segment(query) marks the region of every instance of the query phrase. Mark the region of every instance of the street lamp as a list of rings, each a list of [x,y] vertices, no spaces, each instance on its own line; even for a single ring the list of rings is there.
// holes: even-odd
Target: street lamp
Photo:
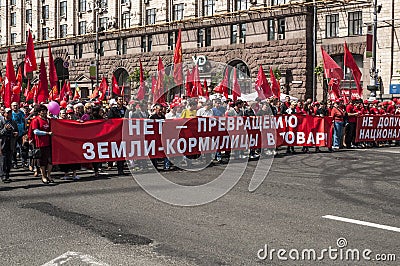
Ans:
[[[98,0],[96,1],[94,1],[95,9],[94,7],[95,17],[95,23],[96,33],[95,48],[95,52],[96,70],[96,88],[99,88],[99,63],[100,57],[99,38],[99,17],[100,1]]]
[[[373,80],[373,84],[371,86],[367,86],[367,90],[371,91],[370,97],[376,97],[376,92],[378,89],[377,85],[378,83],[378,74],[379,70],[377,68],[377,17],[378,13],[380,13],[382,6],[377,4],[377,0],[374,0],[373,11],[374,18],[373,19],[373,47],[372,51],[373,57],[372,66],[370,71],[370,75]]]

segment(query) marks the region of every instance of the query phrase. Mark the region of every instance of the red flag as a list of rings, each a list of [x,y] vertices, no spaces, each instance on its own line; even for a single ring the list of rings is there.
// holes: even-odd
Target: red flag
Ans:
[[[331,100],[335,100],[339,99],[340,92],[339,87],[340,89],[340,81],[335,78],[331,78],[331,79],[328,85],[331,89],[330,94],[329,92],[329,97]]]
[[[22,68],[20,67],[19,66],[18,71],[16,78],[17,83],[20,82],[18,83],[22,84]]]
[[[325,50],[321,47],[321,49],[324,65],[324,69],[325,77],[328,78],[335,78],[340,81],[341,80],[342,80],[344,76],[342,68],[335,62]]]
[[[192,85],[193,83],[191,97],[193,97],[204,96],[204,92],[201,85],[199,74],[199,70],[197,65],[196,64],[193,68],[192,73]]]
[[[262,101],[263,100],[272,96],[272,91],[267,80],[263,69],[261,65],[260,66],[255,84],[255,89],[258,94],[258,99],[259,97]]]
[[[25,102],[27,102],[34,99],[34,94],[33,87],[31,90],[30,85],[30,80],[28,80],[27,88],[26,86],[24,97],[25,95]]]
[[[181,29],[179,29],[178,34],[176,45],[174,53],[174,67],[173,72],[175,84],[179,86],[180,85],[181,85],[183,81],[182,72],[182,53],[181,34]]]
[[[112,92],[118,96],[119,96],[123,95],[121,94],[121,90],[118,85],[117,81],[114,75],[112,77]]]
[[[208,85],[206,79],[205,80],[204,78],[203,87],[205,91],[205,95],[204,95],[208,100],[209,96]]]
[[[48,43],[49,64],[48,62],[49,71],[49,75],[50,87],[53,89],[55,87],[58,93],[58,78],[54,62],[51,50],[50,43],[49,45]],[[53,98],[55,99],[54,96]]]
[[[228,99],[228,83],[229,75],[228,68],[227,66],[225,73],[225,75],[223,79],[220,84],[216,87],[214,88],[214,92],[218,93],[223,94],[226,99]]]
[[[31,33],[29,29],[28,35],[26,53],[24,62],[24,75],[27,76],[27,73],[32,72],[37,70],[37,66],[35,54],[34,49],[33,39]]]
[[[39,103],[46,102],[49,97],[48,81],[47,76],[46,68],[44,60],[43,53],[41,57],[40,70],[39,79],[40,81],[38,89],[37,98],[37,102]]]
[[[95,88],[92,93],[89,97],[90,99],[94,99],[99,96],[99,90],[96,88]]]
[[[153,103],[154,101],[154,97],[156,89],[157,81],[156,77],[154,76],[152,76],[152,81],[151,92],[153,96]]]
[[[101,92],[101,97],[100,95],[99,99],[101,102],[104,98],[105,100],[106,91],[108,91],[108,86],[106,78],[103,76],[102,80],[99,87],[99,91]]]
[[[164,65],[163,65],[161,57],[159,57],[158,68],[158,73],[156,85],[153,97],[153,103],[165,103],[164,84]]]
[[[190,70],[188,69],[186,73],[186,84],[185,82],[186,96],[189,97],[193,97],[191,96],[192,90],[192,86],[193,88],[192,81],[192,74]]]
[[[32,88],[33,94],[33,99],[34,103],[38,103],[38,100],[37,102],[39,87],[41,86],[40,83],[40,79],[37,85],[36,83]]]
[[[351,69],[358,92],[358,93],[361,97],[363,94],[363,90],[360,83],[362,75],[362,74],[355,61],[350,51],[348,49],[347,44],[345,41],[344,48],[344,65],[350,68]]]
[[[72,98],[71,95],[72,97],[72,92],[70,86],[70,82],[65,81],[61,90],[60,95],[60,100],[68,101],[68,100]]]
[[[58,94],[58,90],[56,85],[54,86],[53,86],[49,94],[49,101],[55,100],[57,99],[59,95]]]
[[[11,102],[12,90],[16,83],[16,80],[14,68],[11,55],[10,49],[8,49],[7,60],[6,69],[6,73],[4,85],[5,85],[4,92],[4,97],[3,99],[5,107],[9,107],[11,106]]]
[[[140,66],[139,71],[140,69],[140,79],[139,88],[137,94],[137,99],[139,100],[143,100],[145,95],[145,91],[144,76],[142,63],[140,59],[139,60]]]
[[[79,88],[80,87],[75,87],[75,92],[73,100],[77,100],[80,99]]]
[[[21,89],[22,89],[20,83],[18,83],[12,88],[11,103],[14,102],[20,103]]]
[[[280,85],[278,80],[276,79],[274,74],[272,68],[270,68],[270,77],[272,88],[273,95],[277,98],[280,99]]]
[[[237,70],[238,69],[234,68],[233,79],[233,87],[232,89],[233,101],[236,101],[239,96],[240,98],[241,94],[241,89],[238,81],[237,74]]]

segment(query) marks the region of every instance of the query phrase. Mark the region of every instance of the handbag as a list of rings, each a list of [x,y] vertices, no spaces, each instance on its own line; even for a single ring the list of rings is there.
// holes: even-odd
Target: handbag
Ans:
[[[37,148],[34,149],[30,150],[29,149],[28,156],[29,158],[36,159],[40,159],[41,157],[41,150]]]

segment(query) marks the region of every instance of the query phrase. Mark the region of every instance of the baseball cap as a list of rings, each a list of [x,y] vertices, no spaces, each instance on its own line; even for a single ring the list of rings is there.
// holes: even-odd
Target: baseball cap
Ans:
[[[7,113],[13,110],[9,108],[5,108],[5,113]]]

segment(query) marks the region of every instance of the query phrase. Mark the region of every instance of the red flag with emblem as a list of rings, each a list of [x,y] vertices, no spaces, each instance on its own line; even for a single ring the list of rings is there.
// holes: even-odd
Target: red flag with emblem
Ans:
[[[137,99],[139,100],[143,100],[145,95],[145,85],[143,69],[142,63],[140,59],[139,60],[140,65],[139,67],[140,73],[140,77],[139,88],[137,94]]]
[[[46,102],[48,100],[49,96],[48,82],[46,68],[43,55],[42,53],[40,67],[40,72],[39,77],[40,83],[39,81],[40,86],[38,87],[37,100],[38,103]]]
[[[271,67],[270,70],[270,75],[272,91],[273,95],[277,98],[280,99],[280,86],[279,82],[276,78],[272,69]]]
[[[347,44],[345,41],[344,48],[344,65],[350,68],[351,69],[358,92],[358,93],[361,97],[363,94],[363,90],[361,86],[361,80],[362,74],[352,55],[347,46]]]
[[[179,29],[178,34],[176,45],[174,53],[174,67],[173,72],[175,84],[179,86],[180,85],[181,85],[183,81],[182,72],[182,53],[181,34],[181,29]]]
[[[27,75],[27,73],[32,72],[37,70],[36,56],[35,56],[33,40],[30,30],[29,29],[28,35],[26,51],[26,53],[24,61],[24,73],[26,77]]]
[[[7,58],[6,69],[6,73],[4,85],[5,85],[4,91],[4,95],[3,99],[5,107],[9,107],[11,106],[11,102],[12,90],[16,83],[16,78],[15,74],[14,67],[12,60],[10,49],[8,49]]]
[[[48,64],[49,70],[49,76],[50,88],[52,88],[53,94],[52,92],[53,96],[52,99],[55,100],[55,97],[53,97],[57,94],[58,96],[58,78],[54,62],[51,50],[50,44],[48,44],[48,48],[49,60]]]
[[[115,95],[119,96],[123,95],[121,93],[121,90],[118,85],[117,81],[115,77],[115,75],[113,75],[112,78],[112,91]]]
[[[108,91],[108,86],[106,78],[103,76],[102,80],[99,87],[99,91],[101,92],[101,96],[99,98],[100,102],[101,101],[105,99],[106,91]]]
[[[232,92],[233,100],[236,101],[238,97],[242,96],[241,95],[241,89],[238,81],[237,74],[237,70],[238,69],[234,68],[233,77],[233,82],[232,87],[233,85]]]

